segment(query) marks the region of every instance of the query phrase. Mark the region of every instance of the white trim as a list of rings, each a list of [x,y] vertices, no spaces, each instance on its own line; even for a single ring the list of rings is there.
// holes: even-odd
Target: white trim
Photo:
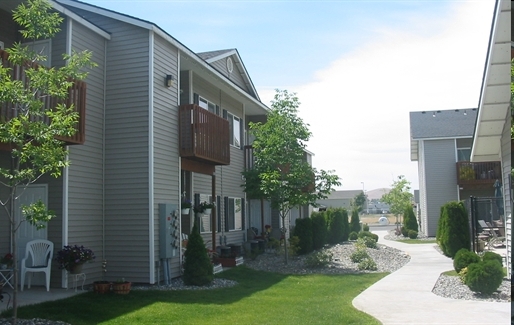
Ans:
[[[463,139],[471,139],[473,138],[472,135],[468,135],[470,136],[459,136],[441,137],[423,138],[413,138],[411,139],[417,141],[434,140],[444,140]]]
[[[103,30],[71,11],[70,11],[54,0],[55,1],[51,1],[51,4],[53,8],[61,13],[83,25],[94,32],[107,39],[110,40],[111,38],[110,34],[109,34]],[[66,1],[68,0],[57,0],[60,2],[66,3],[66,5],[72,5]]]
[[[204,61],[208,62],[206,63],[211,63],[233,55],[237,53],[235,49],[231,49],[233,50],[224,53],[217,56],[215,56]]]
[[[149,29],[149,113],[149,133],[148,152],[149,162],[148,160],[149,168],[149,235],[149,267],[150,271],[149,278],[149,283],[154,285],[155,281],[155,242],[154,219],[154,144],[153,138],[154,126],[153,115],[154,93],[154,70],[154,32]]]
[[[180,106],[181,89],[180,84],[181,86],[180,69],[180,51],[177,51],[177,82],[178,86],[176,87],[177,101],[177,106]],[[179,191],[180,193],[180,190]],[[180,195],[179,196],[180,198]],[[180,203],[180,200],[179,201]]]
[[[4,48],[4,42],[0,41],[0,49],[3,50]]]
[[[72,51],[72,43],[73,25],[73,21],[71,20],[67,20],[67,32],[66,39],[67,37],[66,44],[66,54],[71,55]]]

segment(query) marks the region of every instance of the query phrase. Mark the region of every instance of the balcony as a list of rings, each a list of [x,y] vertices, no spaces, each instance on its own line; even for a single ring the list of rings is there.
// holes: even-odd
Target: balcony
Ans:
[[[180,153],[181,157],[206,164],[213,165],[230,165],[229,126],[228,120],[222,118],[194,104],[181,105],[179,109],[180,137]]]
[[[471,189],[492,188],[493,185],[496,179],[501,179],[501,166],[500,162],[485,162],[475,163],[467,161],[457,162],[457,185],[466,189]]]
[[[68,96],[64,103],[68,106],[73,104],[75,112],[78,112],[79,116],[78,122],[76,128],[77,132],[72,137],[56,137],[64,142],[69,145],[85,143],[85,120],[86,98],[86,83],[82,81],[76,80],[68,90]],[[0,50],[1,65],[11,69],[11,80],[20,80],[28,84],[28,81],[25,72],[26,66],[14,66],[7,59],[9,55],[6,51]],[[0,103],[0,119],[3,121],[7,121],[16,116],[17,112],[13,103],[2,102],[4,103]],[[43,101],[45,110],[54,108],[60,102],[58,98],[47,96],[41,96],[41,101]],[[38,119],[50,123],[50,118],[46,117],[34,117],[34,120]],[[5,145],[0,146],[5,149]],[[37,63],[32,65],[36,67]]]

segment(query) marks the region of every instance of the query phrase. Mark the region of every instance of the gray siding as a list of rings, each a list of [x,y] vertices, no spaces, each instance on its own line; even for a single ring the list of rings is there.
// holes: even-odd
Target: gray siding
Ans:
[[[170,88],[164,87],[164,75],[171,74],[177,79],[178,63],[178,53],[176,48],[174,48],[160,37],[156,36],[154,42],[154,98],[153,132],[154,148],[154,173],[153,177],[154,181],[154,234],[155,260],[158,261],[159,257],[159,216],[158,203],[164,203],[179,204],[180,192],[180,177],[178,135],[179,135],[178,126],[177,85]],[[179,259],[178,257],[171,260],[171,277],[180,276],[179,267]]]
[[[456,170],[455,165],[456,161],[455,154],[455,140],[434,140],[430,141],[424,141],[424,157],[425,181],[425,185],[427,205],[426,209],[427,213],[427,236],[435,236],[440,215],[440,207],[449,201],[454,201],[458,200],[458,190],[456,180]]]
[[[5,48],[12,47],[13,43],[19,40],[18,26],[16,24],[12,19],[12,13],[0,10],[0,39],[4,44]]]
[[[105,39],[89,30],[75,21],[72,25],[72,49],[78,51],[89,50],[93,52],[93,60],[98,66],[90,70],[87,78],[86,117],[86,140],[84,145],[70,146],[70,160],[68,188],[68,243],[86,246],[94,251],[97,259],[97,263],[88,263],[83,267],[88,276],[88,282],[100,280],[102,275],[101,262],[104,258],[102,236],[103,238],[103,177],[104,173],[103,166],[103,139],[104,107],[105,103],[104,92],[105,83],[104,79],[105,61]]]
[[[231,56],[233,64],[233,69],[232,73],[229,73],[227,68],[226,61],[227,63],[227,58],[220,59],[209,64],[212,66],[226,77],[236,84],[239,87],[244,90],[248,93],[252,93],[251,92],[245,82],[242,75],[243,73],[236,64],[236,56]]]
[[[508,274],[508,278],[511,279],[512,275],[512,229],[511,231],[512,223],[512,208],[511,185],[511,172],[512,164],[511,160],[512,154],[512,141],[510,135],[510,128],[511,124],[507,122],[505,124],[501,141],[501,159],[503,175],[504,212],[506,229],[507,247],[506,258]]]

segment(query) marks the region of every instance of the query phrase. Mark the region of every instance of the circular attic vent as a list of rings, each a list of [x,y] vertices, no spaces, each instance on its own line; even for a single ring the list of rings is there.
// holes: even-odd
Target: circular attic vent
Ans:
[[[231,73],[233,72],[233,62],[231,58],[229,57],[226,62],[228,72]]]

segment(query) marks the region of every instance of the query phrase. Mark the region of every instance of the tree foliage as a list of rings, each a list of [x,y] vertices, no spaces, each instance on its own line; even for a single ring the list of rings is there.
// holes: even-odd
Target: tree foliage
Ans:
[[[358,233],[361,231],[361,227],[359,215],[359,211],[357,209],[353,209],[351,213],[350,224],[350,232],[354,232]]]
[[[469,223],[467,213],[463,203],[455,201],[450,201],[441,207],[441,215],[439,219],[437,232],[436,235],[436,239],[441,249],[445,255],[453,258],[460,249],[464,248],[469,250],[471,244],[469,230]]]
[[[407,207],[411,206],[411,201],[413,196],[410,192],[410,183],[403,175],[399,175],[397,180],[394,181],[392,185],[392,189],[387,193],[382,196],[382,201],[386,203],[390,206],[390,212],[396,216],[397,222],[397,228],[399,226],[398,217],[404,212]]]
[[[278,211],[284,226],[286,217],[292,208],[308,204],[315,205],[317,200],[326,198],[336,185],[340,185],[338,176],[334,175],[332,171],[318,170],[310,165],[306,158],[306,145],[311,135],[308,127],[298,115],[299,100],[294,93],[290,94],[285,90],[277,90],[265,123],[249,123],[250,131],[255,137],[253,144],[255,162],[254,171],[242,173],[246,179],[244,187],[246,192],[257,198],[263,198],[269,200],[273,209]],[[287,247],[285,253],[285,260],[287,264]],[[282,228],[284,234],[286,229]]]
[[[24,67],[24,81],[12,79],[12,68],[0,65],[0,103],[7,103],[15,111],[11,118],[0,120],[0,142],[9,147],[10,165],[0,167],[0,184],[7,188],[9,194],[0,200],[0,204],[5,210],[10,223],[11,238],[17,238],[16,232],[22,222],[28,222],[40,230],[55,216],[40,200],[22,208],[23,219],[15,220],[15,202],[28,186],[46,174],[59,178],[64,167],[69,165],[67,147],[56,137],[68,137],[75,134],[78,116],[73,107],[65,104],[69,88],[75,80],[83,79],[88,75],[84,68],[96,66],[91,60],[92,55],[90,51],[69,54],[63,54],[64,66],[48,68],[43,66],[47,60],[46,56],[31,49],[30,42],[52,38],[59,32],[63,19],[57,12],[52,11],[52,6],[45,0],[28,0],[17,7],[13,12],[13,19],[20,26],[24,44],[20,42],[5,50],[9,53],[8,60],[11,65]],[[15,288],[13,298],[14,317],[17,317],[17,301],[18,267],[16,250],[17,242],[13,239],[14,271],[14,280]],[[55,106],[49,107],[44,104],[47,97],[57,99]]]
[[[403,215],[403,225],[408,232],[408,230],[412,230],[418,232],[418,224],[412,206],[408,205],[405,209]]]
[[[352,201],[352,207],[357,209],[359,213],[360,212],[364,210],[362,209],[365,209],[366,205],[367,197],[364,192],[360,192],[362,193],[357,194]]]

